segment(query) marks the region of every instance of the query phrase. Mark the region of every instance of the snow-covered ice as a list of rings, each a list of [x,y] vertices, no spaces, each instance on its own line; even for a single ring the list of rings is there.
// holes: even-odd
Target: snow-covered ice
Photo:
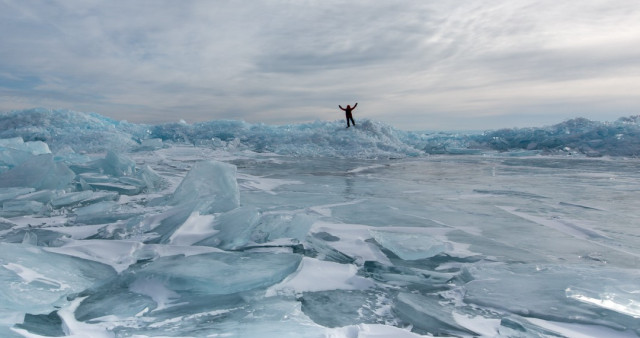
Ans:
[[[37,109],[0,114],[0,134],[0,337],[127,337],[175,336],[186,337],[417,337],[421,336],[492,337],[632,337],[640,335],[640,212],[640,163],[637,158],[639,122],[635,116],[604,124],[577,118],[551,127],[467,134],[403,132],[378,122],[365,120],[346,131],[341,121],[284,126],[254,125],[239,121],[142,125],[112,120],[99,115]]]

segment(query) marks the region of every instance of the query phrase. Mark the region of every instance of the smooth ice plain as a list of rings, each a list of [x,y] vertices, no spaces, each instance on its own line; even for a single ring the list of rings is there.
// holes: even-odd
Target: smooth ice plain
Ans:
[[[92,114],[39,112],[49,119],[49,130],[22,131],[22,136],[0,139],[0,337],[147,337],[164,336],[197,337],[410,337],[427,336],[472,337],[637,337],[640,333],[640,197],[640,163],[636,158],[579,156],[516,151],[499,153],[485,150],[461,155],[427,155],[416,139],[374,122],[345,132],[340,123],[318,123],[266,133],[264,128],[231,121],[208,125],[229,133],[194,140],[193,125],[142,126],[117,122]],[[92,137],[103,137],[108,147],[100,149]]]

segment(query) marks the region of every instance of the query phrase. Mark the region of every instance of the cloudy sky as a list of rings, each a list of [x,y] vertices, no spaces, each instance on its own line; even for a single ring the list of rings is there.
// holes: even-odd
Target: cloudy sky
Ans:
[[[218,119],[236,119],[254,123],[281,124],[345,118],[337,106],[359,102],[353,117],[379,120],[405,130],[434,129],[487,129],[549,125],[578,116],[604,121],[640,114],[640,1],[636,0],[365,0],[263,0],[241,1],[226,0],[188,1],[0,0],[0,111],[37,107],[60,108],[99,113],[117,119],[150,123],[184,120],[194,122]]]

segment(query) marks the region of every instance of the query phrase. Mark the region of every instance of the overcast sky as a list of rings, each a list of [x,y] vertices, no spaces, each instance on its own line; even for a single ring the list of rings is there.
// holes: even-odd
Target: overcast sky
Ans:
[[[640,0],[355,0],[347,1],[317,0],[102,1],[84,0],[45,1],[31,0],[0,0],[0,111],[37,107],[60,108],[99,113],[120,120],[151,123],[185,120],[189,123],[217,119],[235,119],[255,123],[280,124],[345,118],[337,106],[359,102],[353,117],[379,120],[405,130],[434,129],[488,129],[550,125],[577,116],[604,121],[640,114]]]

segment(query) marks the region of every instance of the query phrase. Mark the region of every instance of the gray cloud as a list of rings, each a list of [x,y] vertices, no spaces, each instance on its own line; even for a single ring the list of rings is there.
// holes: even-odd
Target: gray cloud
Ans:
[[[191,122],[221,118],[243,119],[252,122],[285,123],[342,118],[335,106],[360,101],[356,118],[368,117],[388,122],[400,128],[453,129],[487,128],[531,124],[550,119],[549,124],[578,115],[601,120],[639,113],[640,50],[640,5],[634,0],[565,2],[520,0],[460,2],[418,1],[253,1],[250,5],[231,1],[134,1],[93,2],[74,0],[59,2],[32,2],[2,0],[0,8],[0,110],[40,106],[98,112],[119,119],[143,122],[175,121],[181,118]]]

